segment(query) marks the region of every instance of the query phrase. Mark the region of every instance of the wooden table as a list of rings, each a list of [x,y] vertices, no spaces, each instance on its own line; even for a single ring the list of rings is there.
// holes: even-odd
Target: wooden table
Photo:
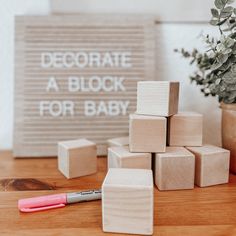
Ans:
[[[100,188],[107,170],[106,163],[106,158],[99,158],[99,171],[97,174],[70,180],[65,179],[57,169],[57,160],[52,158],[46,159],[18,159],[14,160],[10,151],[1,151],[0,157],[0,235],[38,235],[42,236],[49,235],[74,235],[78,236],[89,235],[111,235],[102,233],[101,201],[82,203],[66,206],[64,208],[35,213],[20,213],[17,208],[17,200],[21,198],[64,192],[78,191],[87,189]],[[155,216],[154,220],[155,224],[154,231],[154,235],[189,235],[193,236],[216,235],[236,235],[236,176],[231,175],[229,184],[205,188],[199,188],[197,187],[193,190],[181,191],[160,192],[155,188]]]

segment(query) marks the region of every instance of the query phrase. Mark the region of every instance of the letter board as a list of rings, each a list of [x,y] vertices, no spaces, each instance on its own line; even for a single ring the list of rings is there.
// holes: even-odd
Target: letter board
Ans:
[[[153,18],[149,16],[137,15],[110,15],[83,14],[79,15],[22,16],[16,16],[15,23],[15,84],[14,157],[44,157],[57,155],[57,142],[81,138],[86,138],[98,143],[98,155],[106,155],[106,140],[115,137],[128,135],[128,115],[136,110],[136,89],[137,81],[144,80],[155,80],[155,27]]]

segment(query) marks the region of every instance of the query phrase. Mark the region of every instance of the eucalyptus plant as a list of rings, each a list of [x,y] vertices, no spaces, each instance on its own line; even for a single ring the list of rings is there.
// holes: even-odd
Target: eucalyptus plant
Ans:
[[[201,86],[201,90],[205,96],[218,96],[219,102],[230,103],[236,103],[236,8],[233,7],[234,0],[214,0],[215,7],[211,9],[212,18],[210,24],[219,28],[219,38],[212,37],[208,35],[204,36],[204,41],[206,45],[206,49],[203,53],[195,49],[190,53],[184,49],[174,51],[180,52],[185,58],[191,59],[190,64],[196,65],[197,69],[190,77],[191,81],[195,81],[197,85]]]

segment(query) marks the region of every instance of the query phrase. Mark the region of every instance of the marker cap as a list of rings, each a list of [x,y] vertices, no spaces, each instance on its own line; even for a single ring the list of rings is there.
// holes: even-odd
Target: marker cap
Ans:
[[[65,193],[61,193],[63,194],[57,194],[45,196],[22,199],[18,201],[18,207],[21,212],[34,212],[39,211],[56,208],[64,207],[67,202],[67,197]]]

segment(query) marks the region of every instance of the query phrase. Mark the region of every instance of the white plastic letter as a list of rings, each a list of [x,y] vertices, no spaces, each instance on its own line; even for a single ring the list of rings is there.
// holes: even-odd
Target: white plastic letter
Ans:
[[[40,112],[40,116],[44,116],[45,111],[49,111],[49,106],[50,102],[48,101],[40,101],[40,106],[39,104]]]
[[[79,78],[77,77],[72,77],[72,76],[68,78],[68,91],[71,92],[75,92],[79,91],[80,87],[79,86]]]
[[[127,113],[128,107],[130,102],[128,101],[124,101],[126,102],[120,102],[121,111],[122,115],[126,115]]]
[[[59,88],[57,83],[55,77],[50,77],[47,85],[46,91],[49,92],[52,90],[56,91],[57,93],[59,90]]]
[[[51,53],[45,52],[46,53],[42,53],[41,56],[41,67],[43,68],[47,68],[52,67],[53,60],[52,55]]]
[[[85,116],[95,116],[96,114],[96,105],[94,101],[85,101],[84,106],[84,112]]]
[[[131,60],[131,53],[129,52],[124,52],[123,54],[122,52],[121,62],[121,66],[124,68],[128,68],[132,67]]]

